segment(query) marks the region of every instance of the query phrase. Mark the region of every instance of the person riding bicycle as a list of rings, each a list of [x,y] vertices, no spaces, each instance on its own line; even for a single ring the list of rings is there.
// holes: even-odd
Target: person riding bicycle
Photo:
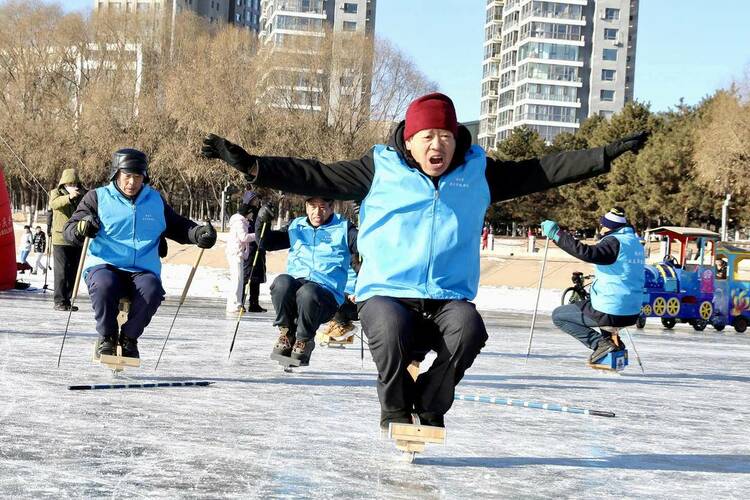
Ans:
[[[593,351],[589,359],[594,364],[611,352],[625,349],[621,340],[618,345],[613,341],[611,332],[602,328],[598,331],[593,327],[623,327],[634,325],[639,317],[643,297],[645,257],[643,247],[621,208],[615,207],[600,218],[600,241],[595,245],[587,245],[577,240],[569,233],[560,229],[556,222],[549,220],[542,221],[542,230],[545,235],[557,243],[558,247],[576,258],[597,265],[589,299],[577,303],[562,305],[553,311],[552,320],[555,325],[581,342]]]

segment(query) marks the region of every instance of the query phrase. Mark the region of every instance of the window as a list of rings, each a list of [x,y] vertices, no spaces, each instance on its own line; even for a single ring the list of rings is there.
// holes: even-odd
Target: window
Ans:
[[[358,10],[358,5],[354,3],[344,3],[343,8],[344,12],[350,14],[356,14]]]
[[[356,31],[357,26],[357,22],[348,21],[344,21],[343,24],[343,31],[353,32]]]
[[[614,81],[615,79],[616,72],[615,70],[607,69],[602,69],[601,78],[604,81]]]
[[[604,39],[607,40],[616,40],[617,36],[618,30],[613,28],[605,28],[604,31]]]
[[[604,50],[603,48],[603,60],[608,61],[616,61],[617,59],[617,50],[615,49],[609,49],[605,48]]]
[[[241,15],[240,13],[236,13],[235,16],[235,20],[236,22],[240,22],[241,20]]]
[[[601,90],[600,93],[600,100],[610,102],[614,101],[615,91],[613,90]]]
[[[605,13],[604,18],[607,20],[619,20],[620,16],[620,9],[612,8],[605,8]]]

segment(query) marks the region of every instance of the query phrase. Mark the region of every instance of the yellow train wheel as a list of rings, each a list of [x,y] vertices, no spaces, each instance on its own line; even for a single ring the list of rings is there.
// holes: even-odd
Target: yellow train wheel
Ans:
[[[656,316],[661,316],[665,313],[666,309],[666,300],[662,297],[657,297],[653,302],[652,307],[653,311]]]
[[[672,297],[667,301],[666,306],[666,310],[669,315],[675,317],[679,314],[680,308],[680,302],[676,297]]]
[[[644,316],[648,316],[651,314],[652,310],[650,305],[648,304],[646,304],[642,306],[642,313]]]
[[[705,320],[709,320],[711,316],[713,311],[713,307],[711,302],[707,301],[703,301],[700,305],[699,310],[700,317]]]

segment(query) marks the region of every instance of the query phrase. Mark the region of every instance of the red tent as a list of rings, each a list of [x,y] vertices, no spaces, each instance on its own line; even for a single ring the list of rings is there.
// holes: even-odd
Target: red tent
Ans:
[[[9,195],[4,178],[2,166],[0,164],[0,291],[15,288],[16,276],[15,239],[14,234]]]

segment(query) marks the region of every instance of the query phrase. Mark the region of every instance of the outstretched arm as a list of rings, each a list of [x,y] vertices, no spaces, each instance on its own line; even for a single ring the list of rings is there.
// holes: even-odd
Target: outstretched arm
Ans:
[[[487,157],[486,177],[490,190],[492,203],[506,200],[593,177],[608,172],[611,164],[605,159],[604,148],[564,152],[517,162],[497,160]]]
[[[637,153],[647,142],[650,134],[646,132],[637,132],[614,141],[603,147],[585,150],[563,152],[539,158],[514,162],[506,162],[487,158],[486,178],[490,189],[492,203],[502,201],[593,177],[609,172],[612,160],[627,152]]]
[[[342,200],[350,200],[361,199],[365,197],[372,183],[374,168],[371,152],[359,159],[326,164],[317,160],[286,157],[267,157],[250,155],[239,146],[225,139],[212,134],[205,138],[201,152],[204,157],[221,159],[246,175],[247,180],[256,185],[308,196],[312,195]]]
[[[571,234],[563,230],[559,230],[556,242],[559,248],[571,255],[585,262],[594,264],[605,265],[613,264],[616,260],[619,252],[619,241],[614,237],[606,237],[601,240],[595,245],[587,245],[574,238]]]

